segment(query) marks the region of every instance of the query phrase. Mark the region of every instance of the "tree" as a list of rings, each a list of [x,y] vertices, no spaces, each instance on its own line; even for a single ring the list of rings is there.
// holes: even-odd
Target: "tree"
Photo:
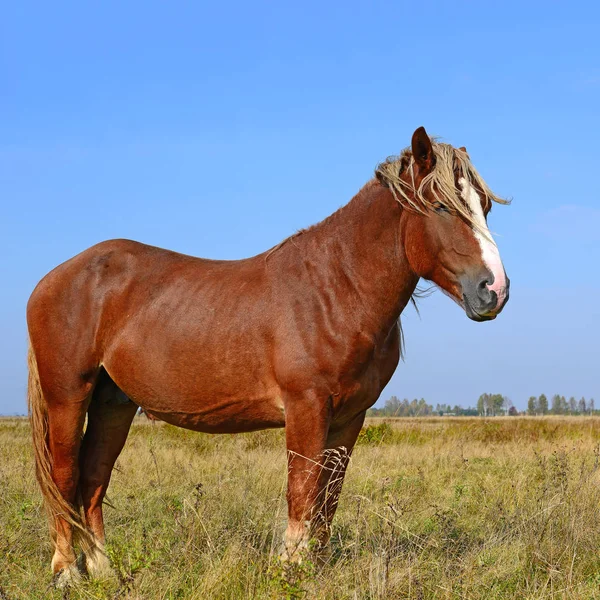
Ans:
[[[400,416],[400,403],[399,399],[395,396],[391,396],[386,402],[384,408],[385,414],[389,416]]]
[[[583,397],[579,400],[578,405],[578,412],[581,414],[585,414],[587,409],[586,402],[585,398]]]
[[[548,412],[548,402],[547,398],[544,393],[539,396],[538,402],[538,406],[539,412],[543,415],[547,414]]]
[[[425,400],[422,398],[418,401],[417,408],[417,412],[418,416],[424,416],[430,414],[430,408],[427,404]]]
[[[400,414],[403,416],[411,416],[410,407],[408,399],[404,398],[400,406]]]
[[[594,400],[592,397],[589,402],[589,406],[590,414],[592,415],[595,409],[594,404]]]
[[[531,396],[528,401],[527,414],[531,416],[533,416],[537,414],[538,408],[538,402],[537,397],[533,396]]]
[[[489,394],[485,393],[478,398],[477,405],[478,414],[481,416],[487,416],[489,408]]]
[[[495,394],[491,396],[492,404],[492,413],[494,416],[502,414],[505,401],[504,396],[500,394]]]
[[[574,414],[577,413],[577,402],[575,398],[576,397],[570,397],[569,402],[569,410],[570,414]]]
[[[556,394],[552,397],[551,409],[551,413],[556,415],[561,414],[561,399],[560,395]]]
[[[508,411],[508,415],[511,416],[516,416],[518,415],[518,411],[514,405],[511,405]]]
[[[566,414],[568,411],[568,403],[565,397],[566,396],[561,396],[560,399],[560,406],[561,414]]]

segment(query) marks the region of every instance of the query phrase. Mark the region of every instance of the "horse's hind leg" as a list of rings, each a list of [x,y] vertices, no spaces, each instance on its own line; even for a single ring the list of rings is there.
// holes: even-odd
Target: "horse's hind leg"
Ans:
[[[62,585],[79,576],[73,544],[73,524],[78,522],[76,504],[79,473],[78,464],[79,451],[90,390],[89,386],[80,383],[71,388],[62,386],[56,395],[53,390],[45,389],[45,395],[48,401],[48,435],[49,451],[52,458],[50,475],[61,498],[57,498],[50,492],[53,497],[51,501],[54,524],[53,528],[55,549],[52,561],[52,572],[60,575],[57,584]],[[63,510],[60,503],[66,501]]]
[[[111,573],[107,556],[104,551],[105,539],[102,505],[109,483],[113,467],[125,443],[133,419],[138,407],[126,398],[103,370],[100,377],[88,410],[88,423],[80,454],[80,484],[81,496],[86,522],[94,537],[94,546],[86,551],[86,565],[88,573],[95,577],[103,577]]]

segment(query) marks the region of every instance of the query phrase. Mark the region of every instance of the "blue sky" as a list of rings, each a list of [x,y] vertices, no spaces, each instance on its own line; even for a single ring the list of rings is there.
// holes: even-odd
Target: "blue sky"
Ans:
[[[259,253],[301,227],[317,222],[348,201],[371,176],[378,161],[408,145],[413,130],[420,125],[458,146],[466,145],[475,164],[496,192],[515,198],[511,207],[496,206],[490,218],[511,283],[511,301],[496,322],[474,324],[440,292],[421,302],[421,319],[409,308],[404,319],[408,355],[382,396],[423,397],[430,402],[473,404],[483,391],[505,393],[521,408],[530,394],[560,394],[600,398],[598,370],[600,224],[598,139],[600,132],[600,8],[597,3],[511,2],[300,2],[174,2],[32,3],[3,3],[0,27],[0,278],[0,413],[25,412],[26,299],[39,279],[51,268],[101,239],[126,237],[204,257],[239,258]]]

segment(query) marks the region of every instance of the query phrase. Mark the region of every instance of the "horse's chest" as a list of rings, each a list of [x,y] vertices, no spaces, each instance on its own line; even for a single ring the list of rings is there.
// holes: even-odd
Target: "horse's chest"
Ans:
[[[355,364],[350,368],[341,371],[337,393],[333,396],[334,406],[334,412],[344,415],[357,413],[368,408],[374,404],[396,369],[399,359],[399,333],[395,328],[381,345],[373,347],[364,362]]]

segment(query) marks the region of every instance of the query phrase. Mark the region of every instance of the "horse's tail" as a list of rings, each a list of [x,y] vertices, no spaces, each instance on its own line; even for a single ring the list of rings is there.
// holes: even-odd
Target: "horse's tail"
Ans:
[[[64,499],[52,477],[52,457],[49,444],[49,417],[47,404],[41,388],[36,358],[30,343],[29,345],[28,356],[28,367],[29,371],[28,384],[28,406],[32,435],[37,479],[40,486],[50,525],[50,529],[53,541],[56,540],[55,518],[60,517],[67,521],[74,529],[74,533],[84,548],[91,542],[92,538],[85,526],[78,507],[74,507]]]

